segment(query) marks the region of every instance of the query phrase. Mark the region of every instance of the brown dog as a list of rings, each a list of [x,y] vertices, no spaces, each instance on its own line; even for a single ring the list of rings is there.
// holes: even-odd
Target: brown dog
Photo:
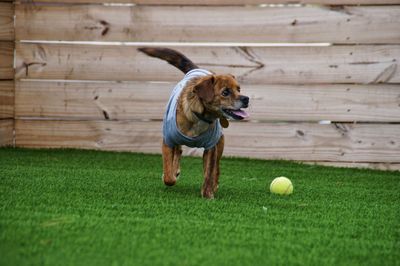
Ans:
[[[163,180],[166,185],[171,186],[175,184],[180,172],[181,145],[204,148],[203,161],[204,182],[201,191],[202,196],[206,198],[213,198],[218,188],[218,181],[220,173],[219,163],[224,149],[224,138],[221,127],[228,127],[229,123],[227,119],[240,120],[248,116],[241,108],[248,108],[249,98],[240,94],[240,87],[233,75],[216,75],[204,69],[200,69],[186,57],[177,51],[165,48],[139,48],[138,50],[150,56],[165,60],[186,74],[183,80],[176,85],[169,101],[163,123],[163,142],[162,146],[163,164]]]

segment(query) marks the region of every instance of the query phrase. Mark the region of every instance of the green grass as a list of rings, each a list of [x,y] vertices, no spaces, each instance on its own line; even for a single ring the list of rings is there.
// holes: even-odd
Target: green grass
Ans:
[[[2,148],[0,152],[0,265],[381,265],[400,265],[400,172],[330,168],[286,162],[222,158],[220,188],[215,200],[205,200],[200,197],[202,174],[200,158],[183,157],[181,178],[175,187],[165,187],[161,181],[161,157],[156,155],[70,150],[34,150]],[[294,184],[294,194],[290,196],[277,196],[269,193],[266,189],[274,177],[283,175],[290,178]]]

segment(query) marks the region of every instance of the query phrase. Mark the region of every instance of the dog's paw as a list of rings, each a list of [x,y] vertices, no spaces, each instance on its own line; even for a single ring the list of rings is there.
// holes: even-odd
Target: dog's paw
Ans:
[[[214,186],[213,191],[215,194],[218,190],[219,186],[218,184]]]
[[[202,189],[201,194],[203,198],[210,199],[214,199],[214,194],[212,190],[208,189]]]
[[[171,178],[173,177],[167,178],[163,173],[162,177],[163,181],[166,186],[174,186],[176,183],[176,178]]]
[[[213,193],[209,193],[205,194],[203,193],[202,197],[206,199],[207,199],[211,200],[214,199],[214,194]]]
[[[164,178],[164,184],[167,186],[174,186],[176,183],[176,179],[174,180],[165,180]]]

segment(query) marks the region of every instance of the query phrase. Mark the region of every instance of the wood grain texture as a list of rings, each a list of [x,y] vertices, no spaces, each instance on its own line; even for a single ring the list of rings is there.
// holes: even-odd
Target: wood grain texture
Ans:
[[[14,82],[12,81],[0,81],[0,119],[9,118],[14,118]]]
[[[14,5],[11,3],[1,3],[0,1],[0,40],[4,41],[5,40],[9,41],[14,40]]]
[[[14,43],[12,42],[4,41],[0,41],[0,80],[9,79],[13,79],[14,77],[14,70],[13,66],[14,60]]]
[[[202,1],[188,0],[22,0],[19,2],[28,3],[48,2],[51,3],[110,3],[129,3],[141,5],[208,5],[212,6],[229,5],[235,5],[239,6],[248,5],[276,4],[312,4],[335,5],[370,5],[399,4],[400,0],[206,0]],[[11,0],[5,0],[8,1],[13,1]]]
[[[375,162],[400,163],[400,124],[340,124],[324,125],[305,123],[232,123],[230,128],[224,131],[226,136],[225,155],[267,159],[281,159],[315,161],[352,162]],[[62,121],[40,120],[16,120],[16,145],[20,147],[72,147],[92,149],[112,150],[159,153],[161,140],[161,122],[117,121]],[[185,154],[198,155],[202,152],[198,149],[187,149]]]
[[[18,81],[16,85],[16,117],[38,117],[64,119],[119,120],[162,119],[165,107],[175,83],[120,82],[56,82],[34,81]],[[322,120],[343,121],[400,122],[400,85],[385,85],[380,85],[252,85],[242,86],[242,93],[250,97],[250,105],[249,112],[252,120],[273,121],[318,121]]]
[[[328,125],[311,124],[307,123],[292,124],[248,123],[244,125],[236,123],[231,127],[226,139],[227,146],[226,148],[227,154],[244,156],[254,158],[300,160],[346,162],[386,162],[391,163],[400,161],[400,125],[391,124],[342,124],[340,123]]]
[[[4,120],[0,120],[0,146],[12,146],[14,137],[13,136],[14,124],[14,120],[12,119],[2,119]]]
[[[41,6],[27,5],[17,5],[16,14],[16,40],[48,40],[87,41],[172,42],[269,42],[317,43],[364,44],[370,43],[377,44],[400,44],[400,6],[370,6],[366,7],[350,6],[335,8],[329,8],[320,6],[290,7],[254,7],[216,6],[212,7],[202,6],[180,6],[176,7],[168,6],[130,6],[74,5],[70,6],[60,5]]]
[[[265,84],[297,84],[320,83],[400,83],[400,71],[397,71],[400,58],[400,45],[357,45],[355,46],[296,47],[175,47],[201,67],[220,73],[233,73],[242,83]],[[16,72],[16,78],[52,79],[89,80],[101,80],[168,81],[179,81],[183,76],[181,72],[163,61],[149,57],[137,51],[137,47],[132,46],[98,45],[46,44],[33,44],[21,43],[17,45]]]
[[[147,119],[162,119],[166,104],[169,98],[172,88],[176,85],[172,83],[125,82],[53,82],[31,81],[18,81],[16,90],[17,106],[16,116],[21,117],[44,117],[62,119],[118,120]]]

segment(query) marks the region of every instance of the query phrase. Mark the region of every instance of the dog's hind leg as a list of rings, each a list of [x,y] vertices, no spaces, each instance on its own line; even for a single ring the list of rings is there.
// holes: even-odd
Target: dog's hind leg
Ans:
[[[168,186],[172,186],[175,185],[176,181],[176,174],[177,173],[173,172],[174,167],[174,149],[170,147],[163,142],[162,147],[163,167],[163,178],[164,184]]]

